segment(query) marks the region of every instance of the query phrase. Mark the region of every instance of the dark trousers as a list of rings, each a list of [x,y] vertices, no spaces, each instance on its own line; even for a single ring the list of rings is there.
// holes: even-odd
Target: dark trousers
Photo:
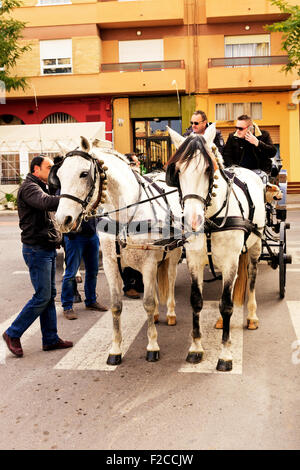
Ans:
[[[140,293],[144,292],[143,278],[141,272],[137,271],[130,267],[127,267],[123,270],[122,277],[124,285],[123,289],[124,293],[133,288],[134,289],[138,292]]]
[[[55,302],[56,290],[55,283],[56,261],[56,250],[45,250],[38,246],[34,246],[23,244],[23,255],[25,262],[29,269],[31,281],[35,291],[33,297],[29,300],[10,327],[5,332],[11,337],[20,338],[23,334],[39,316],[40,322],[41,327],[43,344],[54,344],[58,341],[57,328],[57,320]]]
[[[99,261],[99,239],[97,234],[90,236],[90,237],[78,234],[73,239],[65,235],[64,237],[65,249],[65,256],[66,268],[62,286],[61,300],[64,310],[72,309],[73,304],[73,300],[76,287],[76,281],[75,277],[83,257],[85,268],[85,281],[84,285],[85,295],[85,303],[87,306],[96,302],[96,289]]]

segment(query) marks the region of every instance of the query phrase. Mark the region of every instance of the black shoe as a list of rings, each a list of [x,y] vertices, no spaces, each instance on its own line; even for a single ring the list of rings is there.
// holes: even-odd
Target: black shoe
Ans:
[[[108,311],[108,308],[107,307],[102,305],[98,302],[95,302],[95,303],[88,305],[86,305],[86,309],[101,311],[103,312],[104,311]]]
[[[65,341],[59,338],[57,343],[52,344],[48,345],[43,345],[43,350],[46,351],[58,349],[64,349],[69,348],[73,346],[73,342],[69,341]]]

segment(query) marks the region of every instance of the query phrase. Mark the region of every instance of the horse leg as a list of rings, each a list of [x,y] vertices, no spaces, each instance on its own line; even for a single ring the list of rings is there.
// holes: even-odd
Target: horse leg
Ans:
[[[247,321],[247,328],[250,330],[254,330],[258,328],[259,324],[259,320],[256,314],[257,308],[256,298],[255,293],[255,285],[257,273],[258,263],[259,258],[261,251],[261,244],[260,239],[249,251],[249,260],[250,260],[248,268],[248,297],[247,308],[248,312]]]
[[[178,262],[181,256],[181,250],[177,250],[179,251],[178,256],[171,256],[169,261],[168,278],[168,287],[167,310],[167,322],[169,326],[176,325],[176,321],[175,304],[176,306],[175,297],[175,286],[177,271]]]
[[[233,302],[232,298],[233,290],[233,282],[236,276],[225,277],[223,272],[223,290],[222,295],[219,306],[222,319],[223,323],[222,344],[221,353],[218,360],[217,367],[216,367],[218,371],[228,371],[232,370],[232,355],[231,350],[230,325],[230,321],[233,310]]]
[[[193,364],[200,363],[203,357],[203,348],[201,343],[200,320],[200,313],[203,307],[203,300],[202,293],[200,289],[199,284],[202,288],[202,279],[200,284],[198,279],[192,275],[191,295],[190,299],[193,312],[193,322],[192,339],[192,343],[187,356],[186,361]]]
[[[111,308],[113,324],[113,330],[112,343],[107,360],[107,364],[113,366],[118,365],[122,362],[121,344],[122,340],[121,325],[122,300],[121,290],[119,291],[113,288],[111,292]]]
[[[148,317],[148,328],[147,332],[148,340],[146,360],[149,362],[155,362],[159,360],[160,356],[160,349],[158,345],[157,338],[157,330],[155,324],[154,314],[158,312],[158,302],[156,292],[156,267],[153,266],[151,270],[147,270],[147,272],[143,272],[144,284],[144,292],[143,305]]]

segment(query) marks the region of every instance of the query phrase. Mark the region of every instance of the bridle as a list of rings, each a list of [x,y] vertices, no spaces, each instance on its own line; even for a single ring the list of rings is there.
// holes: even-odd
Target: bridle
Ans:
[[[199,201],[204,205],[204,209],[206,210],[211,204],[212,197],[214,197],[216,193],[213,193],[213,188],[218,186],[214,184],[214,180],[216,177],[214,174],[216,169],[218,169],[218,166],[216,167],[214,162],[211,157],[207,154],[205,157],[209,165],[209,186],[207,195],[204,197],[194,193],[189,193],[182,197],[182,194],[181,197],[181,202],[182,208],[184,208],[184,204],[186,200],[191,199],[195,199]],[[181,195],[181,191],[180,189],[180,193]]]
[[[104,192],[106,188],[107,179],[106,178],[106,173],[107,167],[103,166],[103,161],[99,160],[88,153],[80,150],[74,150],[66,154],[59,163],[54,164],[52,167],[48,178],[49,186],[54,191],[58,191],[60,188],[60,183],[57,172],[67,158],[79,156],[91,162],[91,167],[88,176],[89,183],[91,187],[84,200],[70,194],[60,194],[60,198],[65,198],[73,200],[82,206],[81,218],[86,217],[93,213],[96,209],[100,202],[104,202]],[[89,210],[86,209],[90,203],[95,192],[97,179],[99,179],[99,187],[97,199]]]

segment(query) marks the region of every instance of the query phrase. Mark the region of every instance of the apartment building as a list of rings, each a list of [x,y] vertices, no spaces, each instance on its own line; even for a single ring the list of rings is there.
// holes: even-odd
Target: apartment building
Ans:
[[[281,48],[281,34],[266,32],[265,25],[285,18],[268,0],[253,0],[247,3],[234,0],[24,0],[23,6],[15,11],[14,17],[26,22],[24,41],[31,43],[31,50],[19,60],[16,72],[28,78],[29,88],[7,94],[5,104],[0,104],[0,121],[1,125],[88,122],[105,122],[105,137],[113,141],[116,149],[124,153],[134,150],[147,157],[148,169],[166,162],[173,150],[166,129],[167,124],[182,134],[188,126],[194,109],[204,109],[210,121],[216,122],[225,139],[234,127],[234,120],[242,113],[250,113],[260,127],[269,131],[287,170],[290,188],[300,191],[300,168],[299,105],[296,98],[297,76],[291,73],[287,75],[280,70],[287,59]],[[8,167],[11,174],[18,173],[18,158],[10,159],[9,152],[2,159],[2,173]],[[289,3],[299,4],[299,0],[289,0]]]

